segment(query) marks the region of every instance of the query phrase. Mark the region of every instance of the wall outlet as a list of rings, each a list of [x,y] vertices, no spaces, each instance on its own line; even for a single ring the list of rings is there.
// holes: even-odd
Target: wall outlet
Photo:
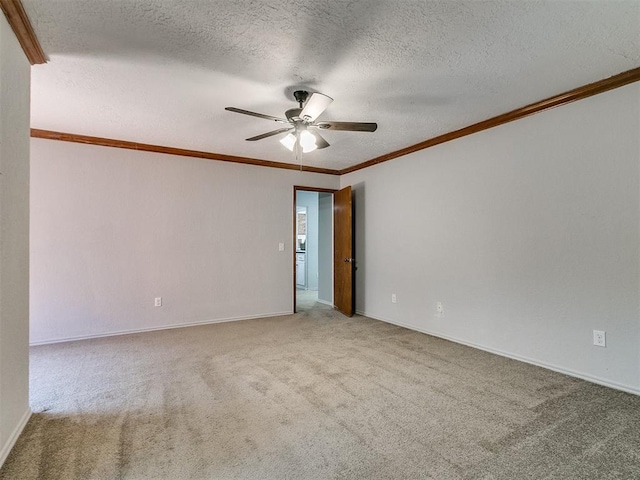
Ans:
[[[279,252],[284,252],[285,250],[285,244],[283,243],[279,243],[278,248]]]
[[[157,307],[161,307],[162,305],[162,297],[156,297],[154,302],[154,306]]]
[[[436,302],[436,316],[438,317],[442,317],[444,313],[444,310],[442,302]]]
[[[606,347],[606,332],[604,331],[593,330],[593,345],[602,347]]]
[[[391,302],[395,304],[396,302],[397,304],[397,297],[395,293],[392,293],[391,296]]]

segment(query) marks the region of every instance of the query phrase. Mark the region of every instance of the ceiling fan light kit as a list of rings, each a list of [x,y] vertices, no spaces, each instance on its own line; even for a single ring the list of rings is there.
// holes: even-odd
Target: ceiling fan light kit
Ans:
[[[314,122],[334,100],[330,97],[320,93],[314,93],[309,96],[309,92],[302,90],[298,90],[293,93],[295,99],[299,104],[299,108],[293,108],[286,111],[285,118],[281,118],[232,107],[226,107],[224,110],[265,119],[285,124],[287,126],[259,135],[245,139],[249,141],[255,141],[283,133],[289,133],[279,141],[284,146],[293,152],[297,143],[302,149],[302,153],[308,153],[317,149],[322,149],[331,145],[317,132],[313,132],[308,129],[340,130],[345,131],[372,132],[377,129],[377,123],[357,122],[343,122],[323,121],[318,123]]]
[[[315,135],[307,130],[305,128],[299,132],[297,136],[291,133],[290,133],[282,139],[279,142],[291,151],[293,151],[295,147],[299,136],[299,143],[302,149],[302,153],[308,153],[317,149],[317,148],[321,148],[317,143],[317,139]]]
[[[280,143],[292,152],[294,148],[297,140],[297,139],[292,133],[288,133],[285,137],[280,140]]]
[[[307,130],[304,130],[299,133],[299,141],[304,153],[307,153],[317,149],[316,139],[314,135]]]

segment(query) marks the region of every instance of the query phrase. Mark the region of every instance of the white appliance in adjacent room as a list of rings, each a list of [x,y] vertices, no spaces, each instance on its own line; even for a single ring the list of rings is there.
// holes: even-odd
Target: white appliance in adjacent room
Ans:
[[[296,252],[296,285],[300,287],[306,287],[306,253],[300,252]]]
[[[306,254],[307,228],[307,207],[303,206],[296,206],[296,286],[307,288],[307,276],[306,267],[307,269]]]

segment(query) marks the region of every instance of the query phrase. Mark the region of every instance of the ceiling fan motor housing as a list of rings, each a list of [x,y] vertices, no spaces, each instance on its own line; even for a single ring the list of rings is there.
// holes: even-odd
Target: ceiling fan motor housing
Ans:
[[[285,113],[286,118],[292,123],[295,123],[303,121],[302,120],[299,115],[301,114],[302,108],[294,108],[287,110]]]

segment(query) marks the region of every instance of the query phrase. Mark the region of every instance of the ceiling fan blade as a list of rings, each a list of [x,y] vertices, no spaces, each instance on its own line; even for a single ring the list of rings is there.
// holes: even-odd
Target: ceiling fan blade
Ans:
[[[313,93],[306,103],[299,115],[299,117],[308,122],[312,122],[333,102],[332,98],[320,93]]]
[[[294,127],[285,127],[259,135],[245,139],[248,141],[255,141],[263,139],[272,136],[282,133],[289,132],[287,131],[293,130]]]
[[[377,123],[361,122],[341,122],[327,121],[323,121],[313,125],[321,129],[331,130],[350,131],[368,132],[372,132],[376,131],[377,127]]]
[[[313,134],[316,139],[316,143],[317,149],[322,149],[330,146],[330,144],[317,132],[313,132]]]
[[[289,123],[287,119],[272,116],[254,112],[233,107],[225,107],[225,110],[237,113],[253,116],[282,123]]]

